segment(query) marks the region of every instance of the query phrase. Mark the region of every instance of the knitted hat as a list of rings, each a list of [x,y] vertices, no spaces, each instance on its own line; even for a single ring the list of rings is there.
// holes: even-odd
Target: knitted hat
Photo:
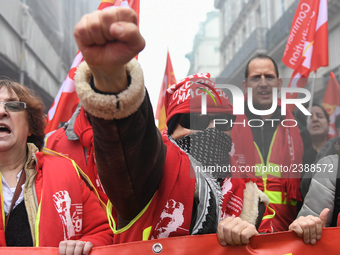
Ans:
[[[191,75],[177,83],[168,88],[166,93],[165,102],[167,121],[167,125],[171,118],[177,114],[186,113],[201,113],[202,103],[202,94],[206,94],[207,104],[207,114],[211,113],[226,114],[233,115],[233,108],[226,93],[221,89],[215,87],[215,82],[210,79],[210,73],[198,73],[200,74]]]

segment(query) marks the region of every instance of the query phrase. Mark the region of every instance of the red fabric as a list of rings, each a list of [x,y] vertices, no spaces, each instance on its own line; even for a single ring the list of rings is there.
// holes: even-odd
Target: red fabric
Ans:
[[[74,74],[77,67],[81,62],[83,58],[82,57],[82,53],[78,52],[73,62],[70,70],[67,76],[58,92],[57,96],[56,96],[52,105],[47,114],[46,119],[47,124],[45,130],[46,134],[52,131],[57,129],[60,123],[68,121],[71,117],[77,106],[79,102],[79,99],[76,93],[74,83]]]
[[[164,173],[157,192],[151,202],[148,208],[136,222],[126,230],[121,233],[114,234],[114,243],[122,243],[142,240],[143,232],[148,227],[152,227],[149,239],[159,238],[159,236],[168,237],[188,235],[191,221],[195,183],[195,179],[190,172],[190,162],[188,156],[175,145],[165,136],[162,137],[167,148],[167,153],[164,166]],[[182,221],[183,222],[172,231],[168,227]],[[177,214],[178,217],[175,216],[175,209],[178,209]]]
[[[87,170],[87,165],[83,146],[80,142],[79,140],[68,140],[68,139],[63,128],[60,128],[46,138],[45,143],[45,147],[49,149],[53,150],[64,155],[69,158],[73,159],[82,170],[89,176],[92,176],[86,172]],[[94,180],[91,179],[92,182],[95,183]]]
[[[174,115],[182,113],[188,113],[192,112],[201,113],[201,95],[207,93],[200,89],[200,87],[210,92],[215,99],[213,100],[210,95],[207,95],[207,113],[222,113],[233,114],[232,107],[228,97],[223,90],[215,88],[215,82],[210,79],[210,74],[206,73],[202,73],[193,75],[187,77],[176,84],[173,84],[168,90],[167,88],[165,106],[166,106],[167,124]],[[214,101],[214,100],[216,101],[216,105]]]
[[[167,58],[164,76],[159,96],[156,111],[155,117],[158,121],[158,127],[161,132],[167,129],[166,122],[165,101],[166,91],[171,85],[176,83],[176,80],[170,57],[169,50],[167,53]]]
[[[313,1],[305,0],[300,0],[292,23],[292,27],[289,35],[282,61],[286,65],[292,69],[297,71],[303,76],[308,77],[309,72],[317,70],[320,66],[328,66],[328,29],[327,0],[317,0]]]
[[[45,155],[41,152],[35,154],[37,161],[36,165],[38,165],[37,174],[40,178],[34,180],[35,187],[39,187],[41,199],[36,197],[39,202],[40,212],[40,219],[37,214],[36,229],[38,229],[38,245],[42,247],[58,247],[60,242],[67,239],[72,240],[79,240],[90,241],[96,246],[112,244],[112,232],[108,224],[105,212],[101,207],[97,198],[88,188],[82,180],[74,166],[70,160],[62,157]],[[3,226],[1,223],[1,228],[0,245],[5,246],[5,238],[3,234]]]
[[[267,162],[290,167],[297,166],[302,163],[303,151],[303,145],[298,126],[290,128],[283,127],[279,124],[271,152],[270,157]],[[231,134],[234,145],[234,151],[233,156],[240,166],[254,166],[257,164],[263,164],[261,156],[255,146],[253,136],[251,129],[247,124],[248,120],[246,116],[240,114],[235,121],[237,123],[246,123],[245,127],[242,125],[234,125]],[[300,181],[300,173],[293,173],[288,171],[287,173],[282,172],[280,178],[276,178],[268,174],[267,185],[267,190],[272,191],[279,191],[282,195],[282,201],[287,200],[287,201],[296,200],[301,200],[300,189],[299,191]],[[281,204],[270,204],[269,206],[275,210],[276,214],[272,220],[263,220],[259,230],[261,232],[283,231],[288,230],[289,224],[295,219],[297,212],[296,206]],[[256,182],[259,188],[264,192],[264,184],[262,178],[257,178]],[[293,115],[288,110],[286,119],[294,119]],[[285,197],[284,192],[288,192]]]
[[[231,216],[232,217],[239,217],[242,211],[243,206],[244,194],[245,184],[245,180],[240,178],[227,178],[229,179],[224,179],[222,183],[222,193],[223,197],[221,209],[222,209],[222,214],[221,219],[223,219]]]
[[[0,227],[0,247],[2,247],[6,246],[5,235],[4,227],[3,224]],[[1,223],[4,223],[5,222],[2,216],[3,214],[0,215],[1,219]]]
[[[340,86],[336,79],[336,78],[333,72],[330,72],[330,77],[325,94],[324,96],[322,105],[329,115],[330,119],[329,128],[330,126],[329,133],[329,139],[333,137],[337,136],[335,125],[335,120],[336,116],[340,114]]]
[[[174,144],[164,134],[163,140],[167,148],[167,154],[165,163],[163,176],[157,192],[148,208],[136,222],[126,230],[115,234],[114,239],[115,244],[142,240],[143,230],[151,226],[152,228],[149,239],[155,239],[178,236],[189,235],[189,229],[191,223],[195,184],[195,175],[194,171],[191,167],[190,161],[187,155]],[[227,179],[223,181],[222,191],[223,197],[221,209],[223,218],[230,216],[238,217],[242,211],[243,203],[243,192],[245,188],[245,179],[237,178],[233,179]],[[173,232],[167,233],[166,228],[181,217],[173,218],[175,209],[184,209],[182,216],[183,223]]]
[[[99,178],[94,160],[93,140],[92,138],[93,134],[92,129],[83,109],[83,107],[75,122],[75,126],[77,126],[77,130],[78,131],[74,130],[77,134],[80,140],[68,140],[68,139],[63,128],[60,128],[50,135],[45,141],[45,147],[55,151],[64,155],[74,160],[77,164],[82,170],[87,175],[94,186],[99,195],[101,200],[106,204],[108,199],[104,191]],[[86,159],[85,156],[85,147],[86,149]]]
[[[340,228],[327,228],[323,230],[322,237],[315,245],[305,244],[302,239],[292,232],[286,232],[262,235],[254,236],[247,245],[233,247],[228,245],[224,247],[219,244],[217,239],[216,234],[190,236],[169,238],[158,240],[154,240],[102,247],[96,247],[91,251],[91,255],[107,255],[111,254],[128,255],[133,251],[138,251],[139,255],[156,254],[152,251],[152,247],[157,243],[162,244],[162,252],[159,254],[170,255],[227,255],[288,255],[334,254],[338,254],[338,244],[340,241]]]
[[[313,1],[305,0],[300,0],[299,4],[296,11],[282,61],[286,65],[294,70],[291,77],[288,87],[297,87],[304,88],[307,83],[310,72],[315,71],[322,66],[328,66],[328,23],[327,0],[317,0]],[[297,98],[298,93],[287,94],[287,98]],[[289,110],[294,111],[296,105],[289,105]]]
[[[299,70],[294,70],[291,76],[291,78],[289,82],[288,87],[297,88],[304,88],[308,82],[308,79],[309,71],[308,74],[301,74],[297,71]],[[299,94],[300,93],[287,93],[286,96],[287,99],[294,99],[298,98]],[[295,108],[295,104],[288,104],[287,107],[291,112],[294,112]]]
[[[110,255],[114,254],[125,255],[129,255],[137,250],[139,255],[144,255],[157,254],[153,252],[153,246],[158,243],[162,246],[162,250],[160,254],[169,255],[260,255],[290,255],[333,254],[338,254],[338,245],[340,241],[340,228],[325,228],[322,233],[322,237],[315,245],[305,244],[294,232],[285,232],[270,234],[254,236],[247,245],[233,247],[228,245],[224,247],[219,244],[217,239],[216,234],[189,236],[178,237],[155,240],[135,242],[117,245],[113,245],[100,247],[94,247],[91,251],[91,255]],[[0,247],[0,254],[23,255],[58,255],[58,248],[45,248],[23,247]]]

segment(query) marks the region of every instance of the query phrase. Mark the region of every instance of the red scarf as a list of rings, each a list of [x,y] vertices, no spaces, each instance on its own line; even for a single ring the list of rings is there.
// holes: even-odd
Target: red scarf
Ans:
[[[222,204],[222,208],[221,206],[222,212],[221,219],[223,219],[231,216],[234,217],[239,217],[242,211],[243,207],[244,193],[245,187],[245,183],[244,179],[238,178],[234,178],[230,178],[224,179],[222,185],[222,193],[223,197]]]
[[[251,174],[244,172],[243,173],[239,172],[232,172],[231,178],[227,178],[223,180],[222,185],[222,204],[221,208],[222,210],[221,219],[223,219],[230,216],[239,217],[242,211],[243,207],[244,195],[244,191],[246,188],[245,184],[251,181],[255,183],[256,179]],[[230,165],[233,167],[238,167],[237,163],[231,155],[230,157]]]

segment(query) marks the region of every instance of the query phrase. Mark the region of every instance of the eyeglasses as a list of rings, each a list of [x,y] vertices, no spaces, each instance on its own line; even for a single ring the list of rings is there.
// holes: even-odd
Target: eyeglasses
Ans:
[[[4,109],[9,112],[19,112],[24,111],[25,108],[26,110],[26,104],[25,102],[15,101],[11,101],[7,102],[0,102],[0,104],[2,104],[4,105]]]
[[[188,113],[186,114],[181,114],[179,122],[180,125],[185,128],[195,130],[205,130],[209,125],[211,121],[216,120],[222,120],[218,123],[215,123],[215,128],[216,128],[221,131],[228,131],[232,129],[231,121],[235,121],[236,117],[236,116],[231,115],[227,114],[207,115],[202,115],[198,113]],[[221,124],[222,121],[226,123]]]

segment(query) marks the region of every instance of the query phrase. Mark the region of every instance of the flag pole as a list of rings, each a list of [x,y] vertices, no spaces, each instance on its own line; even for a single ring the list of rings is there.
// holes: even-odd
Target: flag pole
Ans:
[[[314,95],[315,86],[316,80],[317,71],[316,69],[313,73],[313,79],[311,87],[311,98],[309,102],[309,112],[313,111],[312,110]],[[307,128],[309,125],[310,117],[312,116],[308,115],[307,118]]]

